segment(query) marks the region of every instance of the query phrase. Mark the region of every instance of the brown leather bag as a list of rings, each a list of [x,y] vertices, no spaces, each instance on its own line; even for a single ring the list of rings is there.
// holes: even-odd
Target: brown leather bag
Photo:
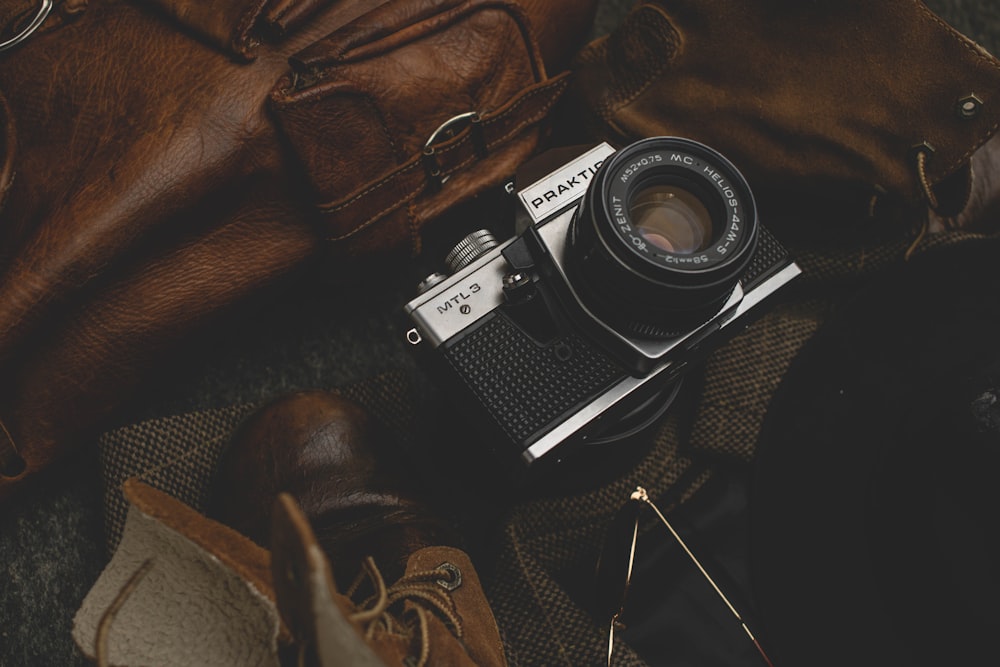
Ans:
[[[823,0],[805,3],[798,0],[647,0],[638,3],[615,33],[594,42],[579,54],[574,99],[578,117],[588,117],[589,132],[623,144],[645,136],[672,134],[697,139],[722,152],[740,168],[757,194],[763,220],[790,238],[853,239],[874,229],[869,214],[881,221],[920,223],[928,205],[942,218],[957,215],[968,201],[972,177],[970,156],[995,133],[1000,122],[1000,61],[937,17],[920,0]]]
[[[0,57],[0,183],[0,374],[0,499],[94,433],[136,387],[155,378],[154,369],[237,307],[254,303],[265,290],[281,289],[295,270],[318,260],[347,269],[408,258],[418,251],[425,227],[451,207],[501,183],[545,137],[545,117],[567,84],[563,69],[592,20],[595,2],[491,0],[220,0],[210,3],[188,0],[59,0],[47,19],[22,42]],[[39,0],[0,0],[1,42],[22,32],[39,11]]]

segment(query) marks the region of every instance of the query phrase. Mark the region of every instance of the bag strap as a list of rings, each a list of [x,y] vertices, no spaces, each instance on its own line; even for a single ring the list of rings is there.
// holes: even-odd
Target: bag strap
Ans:
[[[493,148],[504,144],[530,126],[542,121],[568,85],[568,72],[525,89],[504,107],[490,114],[480,114],[474,111],[449,119],[432,134],[421,153],[414,155],[381,180],[335,201],[319,205],[319,209],[326,214],[336,213],[350,231],[327,238],[334,241],[348,238],[426,191],[439,189],[455,173],[488,156]],[[462,122],[465,127],[454,134],[451,126]],[[442,134],[451,134],[445,141],[436,141]]]

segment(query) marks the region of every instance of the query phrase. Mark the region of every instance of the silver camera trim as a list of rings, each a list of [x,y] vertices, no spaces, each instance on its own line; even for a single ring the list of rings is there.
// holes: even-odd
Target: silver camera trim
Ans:
[[[646,377],[638,378],[629,376],[602,394],[547,433],[525,450],[521,455],[525,462],[529,464],[540,458],[608,411],[648,382],[658,378],[664,372],[679,370],[680,366],[673,360],[667,360],[654,368]],[[790,263],[744,296],[740,302],[719,326],[720,330],[741,319],[741,316],[750,310],[801,273],[801,269],[794,263]],[[713,321],[683,337],[676,340],[675,344],[670,346],[668,351],[683,345],[694,337],[697,342],[701,339],[696,335],[715,323]]]
[[[569,229],[585,187],[560,197],[559,208],[566,207],[564,211],[546,221],[535,219],[537,231],[550,252],[556,268],[578,307],[618,340],[651,362],[659,362],[643,377],[628,376],[584,406],[523,451],[521,455],[526,464],[531,464],[599,418],[649,382],[659,378],[665,373],[676,373],[686,362],[679,359],[662,360],[668,353],[679,348],[692,348],[706,336],[730,325],[801,273],[801,269],[792,261],[746,294],[739,283],[720,312],[708,322],[680,337],[664,341],[650,340],[632,340],[592,315],[566,277],[565,253]],[[411,345],[425,341],[436,348],[474,324],[504,303],[503,279],[511,270],[501,252],[517,239],[516,235],[485,253],[463,269],[407,303],[404,309],[416,326],[406,334]],[[610,147],[603,144],[525,189],[555,182],[604,159]]]
[[[510,269],[501,251],[515,239],[510,239],[479,258],[462,271],[406,304],[405,310],[415,324],[419,338],[436,348],[500,306],[504,301],[502,281]],[[707,330],[714,331],[726,328],[802,272],[793,261],[747,293],[738,285],[720,314],[705,324],[680,337],[666,341],[636,341],[626,338],[599,320],[600,324],[641,354],[656,361],[679,347],[690,347],[701,339]],[[540,458],[625,399],[644,385],[676,366],[676,360],[666,360],[656,366],[644,378],[628,377],[609,389],[544,435],[520,454],[528,465]],[[537,228],[552,253],[558,269],[564,275],[564,257],[566,232],[574,214],[573,208]],[[574,299],[579,299],[570,285]]]

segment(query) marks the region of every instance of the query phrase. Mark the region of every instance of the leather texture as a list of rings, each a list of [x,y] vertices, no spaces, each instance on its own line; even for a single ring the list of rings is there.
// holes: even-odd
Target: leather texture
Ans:
[[[348,587],[363,559],[371,554],[387,579],[399,578],[410,555],[424,546],[441,545],[459,546],[455,529],[430,508],[381,424],[356,404],[331,392],[311,391],[286,395],[258,409],[241,424],[220,459],[208,513],[268,548],[273,504],[281,492],[292,496],[318,536],[318,542],[333,564],[336,583]]]
[[[249,61],[256,58],[258,49],[265,38],[289,33],[318,11],[332,4],[334,0],[284,0],[276,3],[266,0],[225,0],[208,3],[189,0],[146,0],[202,37],[211,44],[237,58]]]
[[[576,101],[589,109],[593,130],[619,144],[654,135],[679,135],[702,141],[729,157],[744,174],[757,195],[762,218],[797,234],[826,237],[856,232],[876,202],[885,210],[933,202],[941,215],[951,216],[961,210],[969,193],[969,156],[995,133],[1000,122],[1000,66],[992,55],[947,25],[918,0],[796,2],[792,0],[730,1],[659,0],[638,3],[616,32],[589,45],[577,59]],[[981,102],[967,119],[960,114],[962,102],[974,96]],[[918,147],[927,153],[923,179],[917,163]]]
[[[0,217],[0,368],[7,379],[0,392],[0,499],[94,433],[138,386],[153,382],[158,365],[222,324],[235,309],[251,307],[264,295],[287,289],[299,270],[320,260],[340,275],[385,269],[419,251],[422,230],[453,206],[500,182],[543,141],[546,111],[562,92],[565,77],[549,77],[532,26],[545,25],[545,35],[560,34],[559,48],[569,49],[587,29],[595,2],[534,4],[531,15],[514,2],[434,0],[299,0],[199,2],[94,0],[63,4],[84,9],[50,24],[0,59],[0,90],[7,93],[8,108],[0,106],[3,207]],[[487,137],[486,153],[465,151],[461,162],[442,161],[450,177],[405,180],[407,198],[364,198],[340,211],[321,206],[377,186],[406,167],[430,135],[458,109],[478,109]],[[456,155],[473,143],[468,128],[440,146],[444,155]],[[445,67],[435,60],[436,48],[462,43],[461,58]],[[23,15],[31,3],[2,0],[0,16]],[[315,77],[308,89],[299,89],[304,62]],[[377,135],[366,134],[376,118],[384,120]],[[563,8],[577,21],[560,22]],[[550,50],[557,62],[570,58]],[[495,67],[509,57],[512,67]]]
[[[516,3],[446,0],[434,3],[391,2],[302,51],[291,60],[292,72],[280,82],[271,99],[279,122],[306,171],[328,238],[370,250],[390,245],[419,248],[419,231],[427,220],[438,216],[471,193],[496,185],[533,151],[540,138],[531,128],[545,118],[566,85],[565,76],[549,79],[526,14]],[[459,115],[477,112],[478,121],[455,127],[428,146],[438,127]],[[475,58],[468,58],[468,38],[487,47]],[[436,118],[433,124],[414,123],[414,118]]]
[[[245,526],[271,545],[269,552],[231,527],[204,516],[173,497],[133,478],[122,485],[129,511],[121,543],[74,618],[73,637],[86,655],[118,665],[279,665],[403,665],[454,667],[504,667],[506,659],[497,624],[469,555],[444,541],[453,538],[446,524],[420,506],[376,422],[353,403],[326,392],[302,392],[279,400],[254,413],[241,427],[222,463],[215,491],[227,522]],[[341,584],[336,584],[331,562],[339,567]]]
[[[273,557],[272,568],[280,613],[310,664],[333,667],[348,653],[364,665],[373,657],[357,637],[365,635],[372,650],[388,664],[505,666],[506,662],[496,623],[471,561],[458,547],[456,530],[421,497],[416,479],[378,421],[351,401],[329,392],[311,391],[287,395],[257,410],[240,425],[221,459],[213,488],[212,516],[270,547]],[[367,574],[374,589],[359,585],[359,572]],[[445,562],[450,573],[441,571]]]
[[[101,622],[107,627],[106,645],[101,651],[109,664],[174,666],[207,665],[278,666],[280,622],[271,582],[269,554],[234,531],[209,520],[173,498],[134,479],[124,485],[130,507],[122,542],[83,602],[73,621],[73,638],[85,655],[97,659]],[[130,585],[137,572],[143,573]]]

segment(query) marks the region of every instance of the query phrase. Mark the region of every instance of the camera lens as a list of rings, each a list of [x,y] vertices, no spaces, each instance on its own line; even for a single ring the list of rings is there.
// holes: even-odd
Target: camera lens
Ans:
[[[635,142],[612,155],[595,174],[570,228],[567,259],[568,275],[582,301],[604,320],[634,335],[656,338],[670,338],[706,322],[720,311],[752,258],[757,238],[756,208],[750,188],[738,170],[721,153],[695,141],[670,137],[656,137]]]
[[[711,217],[705,205],[693,194],[676,186],[654,183],[643,187],[632,196],[627,208],[633,223],[642,238],[663,251],[678,254],[691,254],[704,250],[711,240],[713,227]]]

